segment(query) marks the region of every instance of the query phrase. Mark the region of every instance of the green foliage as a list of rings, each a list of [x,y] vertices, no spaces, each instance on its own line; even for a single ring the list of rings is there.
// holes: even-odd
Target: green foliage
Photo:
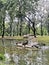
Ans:
[[[0,10],[3,6],[3,3],[4,2],[0,1]]]
[[[36,9],[38,0],[19,0],[21,1],[17,0],[0,0],[0,9],[2,9],[2,14],[0,11],[0,14],[4,17],[6,17],[6,12],[5,12],[7,9],[8,13],[8,14],[10,18],[9,22],[10,20],[9,24],[5,24],[5,35],[7,36],[11,34],[12,36],[12,31],[14,35],[17,35],[17,32],[19,36],[20,30],[19,32],[20,28],[21,28],[21,33],[22,35],[27,34],[29,34],[29,26],[26,26],[28,25],[21,23],[25,20],[23,20],[24,18],[27,14],[25,13],[32,12],[32,14],[35,14],[36,10],[34,9]],[[3,23],[1,22],[3,22],[1,18],[1,15],[0,17],[0,35],[2,35],[3,30],[2,32],[3,27]],[[15,26],[13,19],[16,17],[21,21],[17,21],[19,22],[18,27],[18,32],[17,29],[17,22]],[[40,31],[41,33],[40,28],[39,26],[36,31],[36,34],[39,35],[41,34]],[[43,27],[43,34],[46,35],[47,35],[47,31],[46,28]],[[30,33],[33,34],[33,30],[30,29]],[[3,10],[2,8],[3,6]],[[35,4],[34,5],[34,3],[35,3]],[[5,21],[5,20],[4,19],[4,21]],[[23,26],[23,25],[24,25],[25,26]],[[21,26],[22,26],[22,27],[21,27]]]
[[[36,28],[36,34],[39,35],[40,35],[40,27]]]
[[[0,0],[4,3],[6,3],[7,0]]]
[[[4,60],[5,58],[3,54],[0,54],[0,60]]]

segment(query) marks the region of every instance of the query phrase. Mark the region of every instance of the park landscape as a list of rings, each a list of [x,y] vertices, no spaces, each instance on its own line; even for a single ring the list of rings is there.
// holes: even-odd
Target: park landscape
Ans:
[[[49,65],[49,0],[0,0],[0,65]]]

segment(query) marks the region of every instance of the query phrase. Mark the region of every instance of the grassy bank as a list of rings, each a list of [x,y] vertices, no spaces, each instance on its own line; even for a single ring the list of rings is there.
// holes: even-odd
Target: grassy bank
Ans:
[[[35,38],[33,38],[33,42],[35,40],[36,41],[48,44],[49,46],[49,36],[37,36],[36,40]],[[5,39],[15,39],[19,41],[22,41],[27,39],[28,38],[24,38],[23,36],[13,36],[15,37],[11,36],[13,37],[8,36],[4,36]],[[0,35],[0,40],[2,38]]]
[[[4,36],[4,39],[6,39],[11,40],[9,39],[13,40],[14,39],[18,41],[22,41],[28,39],[23,37],[23,36]],[[0,35],[0,39],[3,39],[1,36]]]
[[[49,45],[49,36],[38,36],[37,39],[38,42],[47,43],[45,44]]]

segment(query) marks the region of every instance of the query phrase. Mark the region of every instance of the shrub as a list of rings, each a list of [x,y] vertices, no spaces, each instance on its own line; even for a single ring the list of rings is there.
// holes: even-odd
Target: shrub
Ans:
[[[3,54],[0,54],[0,60],[4,60],[4,58],[5,58]]]

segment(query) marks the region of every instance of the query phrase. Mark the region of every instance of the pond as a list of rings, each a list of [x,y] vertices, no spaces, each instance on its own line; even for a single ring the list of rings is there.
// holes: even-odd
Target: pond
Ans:
[[[17,47],[16,42],[16,40],[11,40],[13,39],[9,40],[7,40],[3,39],[5,40],[0,39],[0,65],[49,65],[49,46],[44,46],[40,49],[27,48],[23,47]]]

